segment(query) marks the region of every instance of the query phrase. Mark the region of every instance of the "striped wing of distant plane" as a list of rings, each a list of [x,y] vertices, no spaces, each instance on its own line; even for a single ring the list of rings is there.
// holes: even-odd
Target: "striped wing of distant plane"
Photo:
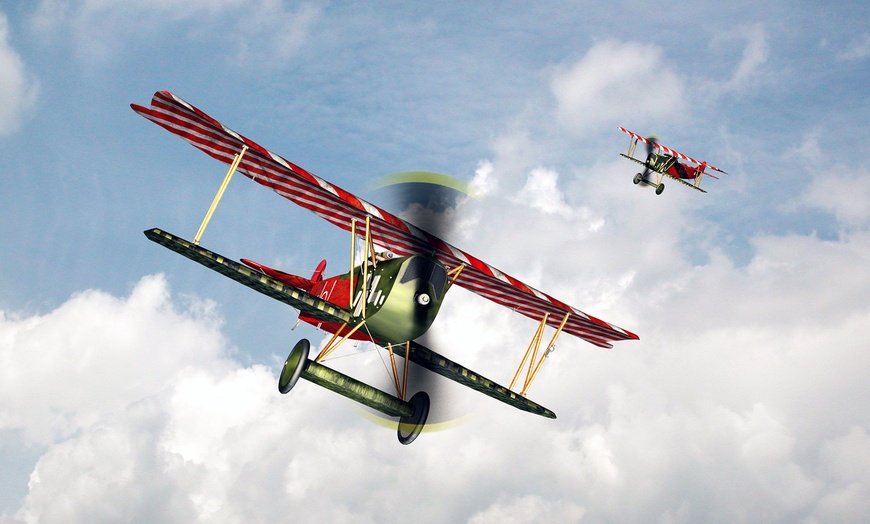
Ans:
[[[548,325],[558,327],[565,316],[569,314],[563,331],[601,347],[610,348],[612,341],[638,339],[637,335],[589,315],[533,288],[434,236],[287,161],[256,143],[224,126],[198,109],[167,91],[158,91],[153,97],[150,107],[130,104],[134,111],[182,138],[214,158],[229,165],[245,144],[249,148],[238,167],[239,172],[344,230],[350,231],[352,218],[363,224],[368,215],[374,243],[388,246],[396,255],[403,256],[421,253],[433,256],[450,269],[465,265],[455,284],[538,321],[548,314]]]
[[[651,144],[657,149],[669,155],[700,165],[702,162],[676,151],[634,133],[622,127],[618,127],[619,130],[640,141],[646,144]],[[706,163],[706,168],[711,169],[726,174],[726,172],[719,168]],[[708,176],[716,177],[708,173]]]

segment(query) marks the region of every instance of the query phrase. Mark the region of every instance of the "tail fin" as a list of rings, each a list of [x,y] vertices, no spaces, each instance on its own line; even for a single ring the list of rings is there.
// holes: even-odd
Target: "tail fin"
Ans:
[[[319,263],[312,276],[311,280],[314,284],[323,280],[323,276],[326,266],[326,260],[324,259]]]
[[[316,283],[323,279],[323,273],[326,264],[325,260],[320,263],[311,279],[306,278],[290,274],[280,271],[247,259],[242,258],[240,261],[247,266],[263,273],[284,283],[304,291],[310,291]]]

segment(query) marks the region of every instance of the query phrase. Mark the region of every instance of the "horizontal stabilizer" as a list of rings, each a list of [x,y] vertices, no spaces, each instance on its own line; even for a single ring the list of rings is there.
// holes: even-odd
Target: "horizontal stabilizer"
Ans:
[[[239,261],[247,266],[295,288],[310,292],[315,283],[313,280],[284,272],[247,259],[243,258]]]

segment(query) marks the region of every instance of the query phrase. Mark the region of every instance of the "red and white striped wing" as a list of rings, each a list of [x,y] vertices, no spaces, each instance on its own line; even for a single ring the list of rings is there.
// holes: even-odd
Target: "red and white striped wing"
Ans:
[[[370,216],[372,237],[376,243],[387,246],[399,256],[428,252],[448,267],[466,266],[455,283],[537,321],[549,312],[548,325],[558,327],[566,313],[571,313],[563,331],[602,347],[612,347],[610,341],[636,339],[637,335],[586,314],[551,297],[515,279],[465,252],[287,161],[245,137],[227,128],[198,109],[166,91],[155,92],[150,108],[131,104],[134,111],[186,140],[194,146],[228,165],[245,144],[249,148],[238,167],[238,171],[342,229],[350,231],[352,218],[362,223]]]
[[[671,149],[656,142],[651,141],[622,127],[618,127],[619,130],[646,144],[652,144],[657,149],[665,153],[683,160],[692,162],[698,165],[703,163],[686,155]],[[706,168],[714,170],[723,173],[727,173],[722,170],[712,165],[706,164]]]

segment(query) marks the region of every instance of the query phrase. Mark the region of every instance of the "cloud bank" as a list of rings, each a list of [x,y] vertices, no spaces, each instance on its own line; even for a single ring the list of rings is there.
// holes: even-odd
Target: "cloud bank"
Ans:
[[[370,423],[345,400],[306,383],[285,397],[275,392],[277,366],[243,365],[233,358],[212,303],[172,297],[162,276],[144,277],[125,299],[94,291],[80,293],[47,315],[23,317],[4,312],[0,326],[0,355],[4,362],[3,431],[41,449],[20,508],[4,516],[4,522],[141,520],[166,522],[385,521],[414,515],[417,521],[532,522],[547,516],[557,520],[600,522],[793,520],[807,522],[859,521],[870,512],[870,437],[867,432],[870,397],[863,374],[870,362],[861,339],[870,317],[865,298],[870,286],[864,270],[870,256],[870,234],[863,230],[833,242],[809,236],[757,237],[752,263],[738,268],[722,255],[694,268],[680,258],[680,234],[651,238],[620,214],[607,213],[604,225],[584,230],[585,242],[571,242],[566,232],[600,211],[591,199],[582,208],[563,200],[546,204],[500,195],[489,194],[505,212],[499,215],[482,213],[467,242],[478,251],[514,252],[510,262],[526,279],[609,320],[620,320],[641,334],[641,341],[604,351],[564,338],[529,395],[558,412],[556,422],[533,418],[470,392],[461,394],[473,408],[462,424],[446,431],[424,434],[410,447],[397,445],[393,431]],[[453,296],[435,325],[450,326],[437,335],[449,354],[495,378],[509,376],[533,325],[461,292]],[[494,232],[504,231],[506,215],[525,224],[511,245],[533,247],[559,239],[559,258],[549,249],[512,250]],[[561,189],[556,174],[531,170],[528,186]],[[649,193],[629,187],[623,198],[658,202]],[[633,237],[632,257],[621,261],[620,246]],[[577,276],[577,261],[596,266]],[[543,230],[555,232],[543,238],[524,235]],[[631,268],[633,279],[616,278]]]

